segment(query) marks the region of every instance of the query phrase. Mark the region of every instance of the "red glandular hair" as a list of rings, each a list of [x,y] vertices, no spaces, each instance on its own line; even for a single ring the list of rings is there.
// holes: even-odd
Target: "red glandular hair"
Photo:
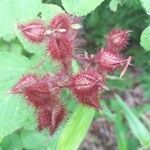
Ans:
[[[92,107],[99,108],[98,94],[101,89],[103,88],[104,82],[104,77],[100,74],[98,74],[94,69],[91,69],[84,71],[71,77],[70,82],[70,87],[72,91],[76,96],[80,102],[86,105],[88,105]]]
[[[21,24],[23,25],[18,25],[18,29],[21,30],[21,31],[26,38],[30,41],[35,43],[39,43],[43,41],[44,39],[45,28],[43,24],[40,22],[31,22],[33,23]]]

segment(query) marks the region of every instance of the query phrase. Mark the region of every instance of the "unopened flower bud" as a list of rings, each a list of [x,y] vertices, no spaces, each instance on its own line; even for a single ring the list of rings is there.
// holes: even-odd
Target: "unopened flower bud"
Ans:
[[[73,76],[70,80],[71,88],[72,91],[76,96],[81,103],[97,108],[99,104],[97,96],[100,89],[102,89],[102,88],[104,84],[104,77],[103,79],[102,75],[98,74],[95,70],[91,69],[91,70],[84,71],[78,74]]]
[[[42,23],[38,22],[33,22],[33,23],[18,25],[18,27],[26,38],[30,41],[32,42],[39,43],[43,41],[44,37],[45,29]]]
[[[119,51],[126,47],[128,43],[129,37],[129,31],[127,30],[117,29],[113,29],[106,37],[106,46],[107,48],[115,51]]]
[[[67,14],[60,14],[56,16],[52,19],[52,20],[50,24],[51,29],[55,30],[62,29],[66,29],[66,31],[71,27],[72,21],[71,17]]]
[[[116,70],[127,63],[128,59],[125,59],[121,56],[122,55],[114,51],[107,49],[101,49],[101,51],[95,56],[94,60],[95,62],[99,67],[102,71],[108,72],[112,72]]]

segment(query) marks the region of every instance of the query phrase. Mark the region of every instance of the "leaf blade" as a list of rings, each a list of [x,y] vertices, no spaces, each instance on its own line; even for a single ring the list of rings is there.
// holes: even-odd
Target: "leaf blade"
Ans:
[[[58,141],[58,147],[56,147],[60,150],[64,150],[62,149],[69,150],[76,150],[79,146],[83,139],[91,123],[94,116],[95,110],[93,109],[88,108],[84,106],[79,105],[75,110],[70,119],[68,123],[64,129]]]
[[[146,147],[150,145],[150,135],[148,131],[144,125],[142,123],[134,114],[129,108],[122,100],[117,94],[116,97],[118,103],[123,110],[126,118],[132,131],[135,136],[140,142],[144,147]]]
[[[150,51],[150,26],[146,27],[148,28],[145,28],[141,35],[140,43],[143,48],[148,51]]]
[[[62,4],[66,11],[70,13],[78,16],[82,16],[86,15],[92,11],[104,1],[105,0],[91,0],[93,1],[89,0],[77,0],[79,1],[75,0],[62,0]]]
[[[29,114],[29,109],[20,96],[9,94],[8,92],[11,88],[17,81],[19,77],[25,73],[30,67],[30,62],[27,58],[22,55],[19,55],[7,52],[1,52],[0,55],[0,61],[1,59],[0,68],[0,115],[0,138],[1,140],[6,136],[16,130],[22,127],[24,124]]]

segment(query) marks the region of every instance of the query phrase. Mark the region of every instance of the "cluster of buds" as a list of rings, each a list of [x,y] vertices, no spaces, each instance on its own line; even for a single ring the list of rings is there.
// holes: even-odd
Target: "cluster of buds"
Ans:
[[[106,90],[106,76],[108,73],[112,73],[122,67],[121,76],[125,73],[127,69],[130,64],[131,59],[130,55],[127,59],[121,55],[121,51],[125,48],[128,43],[129,37],[129,31],[120,29],[114,29],[107,35],[106,39],[106,43],[105,47],[100,49],[97,54],[88,56],[81,56],[77,54],[75,56],[75,50],[77,46],[77,37],[79,30],[80,24],[79,26],[80,19],[71,16],[67,14],[59,14],[52,19],[48,26],[46,26],[40,21],[28,23],[29,24],[18,25],[18,28],[24,36],[25,38],[34,43],[38,43],[45,42],[47,48],[46,53],[61,64],[61,68],[59,72],[55,74],[48,74],[41,76],[33,74],[24,75],[18,82],[11,90],[13,94],[22,94],[25,98],[29,105],[33,106],[36,110],[39,130],[46,128],[53,134],[62,123],[65,119],[67,115],[67,109],[61,100],[61,90],[64,88],[71,90],[76,97],[77,101],[82,104],[96,109],[100,109],[99,101],[102,91]],[[71,72],[71,63],[73,58],[79,61],[83,61],[84,65],[81,69],[76,75]]]

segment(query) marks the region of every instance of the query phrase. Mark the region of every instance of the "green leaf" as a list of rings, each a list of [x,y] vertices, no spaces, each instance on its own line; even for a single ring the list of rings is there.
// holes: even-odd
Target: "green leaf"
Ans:
[[[0,43],[0,52],[5,52],[9,50],[9,45],[5,42],[1,40]]]
[[[46,150],[57,150],[57,145],[59,137],[61,133],[61,129],[58,129],[58,130],[51,138],[48,144],[48,146]]]
[[[114,12],[118,11],[117,10],[117,7],[119,3],[120,5],[120,0],[111,0],[111,1],[109,5],[110,9]]]
[[[10,134],[14,131],[20,128],[25,124],[26,120],[29,115],[28,110],[29,110],[26,104],[24,103],[22,98],[18,96],[9,94],[2,93],[4,94],[0,94],[0,140],[1,140],[6,136]]]
[[[48,23],[49,23],[50,20],[56,15],[60,13],[64,13],[64,12],[61,7],[58,6],[53,4],[42,4],[41,9],[41,18]]]
[[[10,94],[7,92],[11,90],[10,89],[25,72],[29,69],[30,65],[30,60],[23,56],[7,52],[0,52],[0,61],[1,59],[0,68],[0,140],[4,137],[11,133],[17,129],[21,128],[24,124],[29,114],[29,110],[27,106],[24,102],[22,98],[22,97],[15,95]]]
[[[21,54],[23,48],[21,44],[18,40],[13,40],[10,44],[10,52],[12,52],[16,54]]]
[[[7,83],[5,82],[10,81],[14,79],[18,80],[18,76],[19,77],[23,74],[29,70],[30,66],[30,62],[28,58],[22,55],[10,53],[8,52],[0,52],[0,61],[1,59],[0,68],[0,87],[4,85],[5,87]]]
[[[58,72],[58,71],[60,68],[60,64],[57,62],[53,60],[52,59],[50,56],[47,56],[46,58],[45,54],[40,54],[36,55],[36,54],[32,56],[31,59],[31,67],[35,69],[31,70],[35,73],[40,74],[38,73],[43,74],[44,72],[44,74],[49,72],[50,73],[54,73]]]
[[[142,32],[141,37],[140,43],[141,45],[144,49],[149,51],[150,49],[150,26],[149,26]]]
[[[47,147],[49,140],[49,136],[44,134],[45,133],[41,133],[37,131],[22,130],[21,133],[21,139],[23,146],[24,149],[40,150],[45,150]]]
[[[105,100],[101,100],[100,104],[103,110],[101,114],[102,115],[108,119],[110,121],[114,122],[115,118],[115,114],[113,114],[106,104]]]
[[[118,144],[117,143],[118,147],[118,150],[128,150],[128,142],[127,131],[126,127],[121,119],[120,114],[118,115],[116,115],[115,122],[114,127],[115,125],[116,136],[117,142]]]
[[[108,80],[108,85],[110,86],[107,86],[111,89],[116,89],[120,91],[124,91],[126,89],[131,87],[133,83],[134,80],[133,79],[132,75],[127,73],[126,74],[124,77],[125,78],[119,79],[121,78],[117,79],[118,78],[114,79],[116,78],[112,79],[109,77],[110,80]],[[117,75],[118,77],[120,76],[118,75]],[[127,81],[130,80],[130,82]]]
[[[62,4],[66,11],[70,13],[78,16],[82,16],[86,15],[92,11],[104,1],[105,0],[62,0]]]
[[[123,101],[117,94],[116,97],[118,103],[124,112],[126,118],[132,131],[135,136],[140,142],[143,146],[148,147],[146,146],[150,146],[150,135],[148,131],[144,125],[135,115]]]
[[[2,38],[3,40],[7,42],[12,42],[10,41],[15,40],[15,35],[13,34],[5,34]]]
[[[7,136],[3,139],[2,143],[2,147],[6,150],[22,150],[23,148],[20,137],[17,133],[18,132],[14,132],[14,133]]]
[[[79,105],[75,110],[74,112],[71,116],[66,126],[63,130],[62,134],[61,134],[59,139],[58,141],[58,145],[57,149],[62,150],[76,150],[78,148],[82,141],[85,136],[86,133],[93,119],[95,111],[94,109],[88,108],[84,106]]]
[[[41,0],[24,0],[26,1],[20,0],[14,0],[10,2],[10,0],[1,0],[0,3],[0,19],[2,22],[0,24],[0,37],[4,36],[8,34],[15,34],[16,30],[16,27],[17,23],[24,21],[22,20],[27,20],[32,19],[36,17],[39,11],[41,3]]]
[[[140,1],[142,5],[145,9],[148,15],[150,15],[150,1],[148,0],[140,0]]]
[[[3,150],[2,146],[0,144],[0,150]]]

